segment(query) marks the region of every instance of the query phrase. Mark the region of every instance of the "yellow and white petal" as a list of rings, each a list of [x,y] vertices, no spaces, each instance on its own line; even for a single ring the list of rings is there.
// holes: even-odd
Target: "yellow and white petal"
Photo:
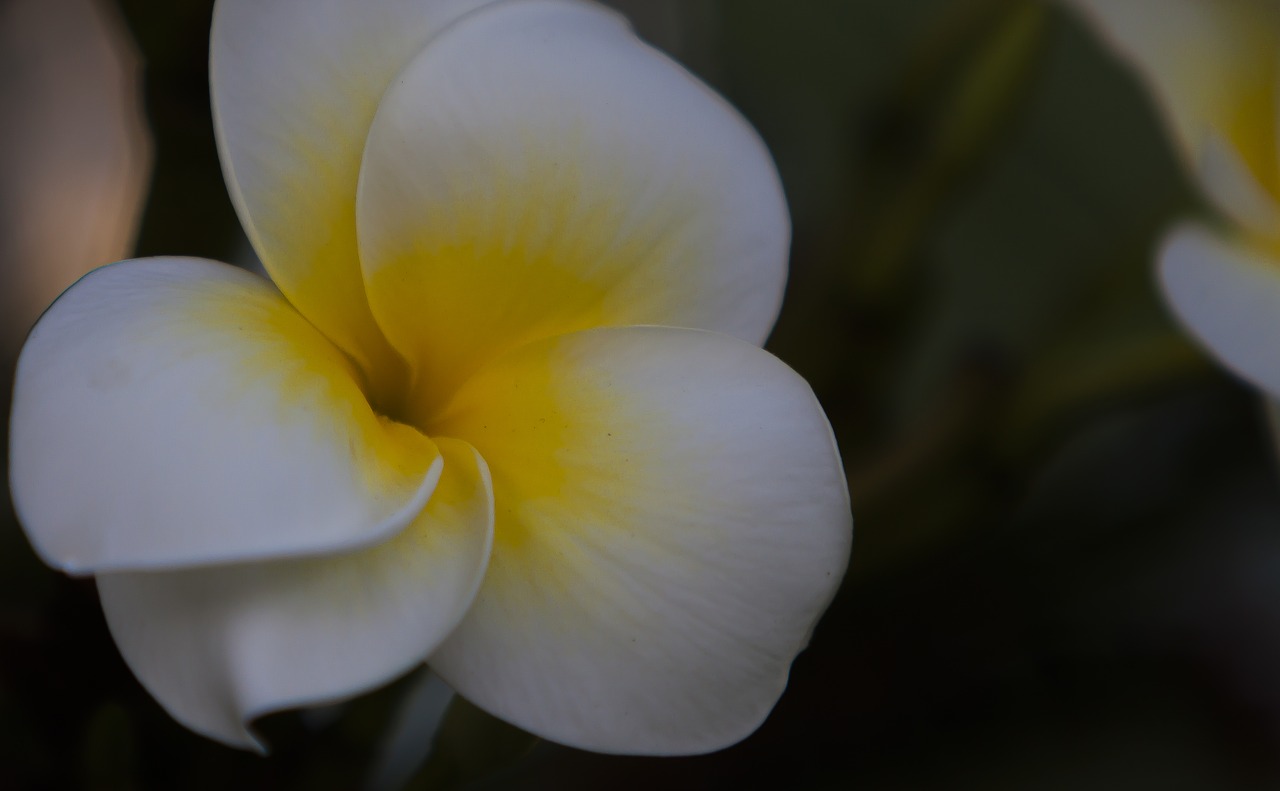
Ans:
[[[1215,132],[1205,138],[1199,161],[1202,188],[1210,201],[1226,216],[1259,239],[1261,243],[1272,244],[1280,240],[1280,202],[1254,175],[1237,150],[1223,137]]]
[[[365,153],[357,208],[361,257],[373,311],[393,344],[414,364],[420,386],[440,392],[495,354],[538,338],[600,325],[661,324],[711,329],[762,343],[776,318],[786,274],[790,229],[786,204],[773,162],[758,135],[726,102],[672,61],[636,38],[621,18],[604,8],[570,0],[495,3],[462,19],[433,41],[400,75],[379,108]]]
[[[444,474],[426,509],[402,534],[378,546],[344,555],[172,571],[113,573],[97,577],[103,607],[116,644],[135,675],[172,716],[196,732],[236,747],[262,748],[247,724],[255,717],[281,709],[330,702],[352,696],[386,682],[420,663],[462,618],[483,578],[492,539],[493,505],[487,469],[473,449],[459,441],[441,441]]]
[[[1175,228],[1166,239],[1160,254],[1160,274],[1166,298],[1177,316],[1193,335],[1229,369],[1273,396],[1280,396],[1280,272],[1280,261],[1251,246],[1241,244],[1195,223]]]
[[[674,754],[710,751],[742,739],[760,724],[785,687],[788,670],[841,581],[851,541],[851,518],[843,471],[827,420],[806,383],[778,359],[742,340],[703,331],[638,327],[597,329],[537,342],[501,358],[466,384],[435,430],[442,436],[466,437],[489,463],[494,483],[496,514],[494,549],[484,583],[468,615],[428,663],[461,694],[503,719],[556,742],[607,753]]]
[[[243,223],[268,272],[289,300],[366,370],[385,374],[395,363],[369,311],[361,280],[355,234],[355,199],[361,154],[379,101],[391,81],[432,36],[460,16],[489,1],[478,0],[219,0],[214,13],[210,60],[211,84],[217,136],[228,185]]]
[[[351,364],[263,279],[224,264],[204,260],[171,258],[125,261],[93,271],[61,296],[34,327],[17,364],[11,427],[10,472],[14,505],[29,538],[45,562],[73,573],[165,567],[326,552],[370,544],[396,534],[416,516],[434,488],[441,464],[435,444],[415,430],[377,416],[366,401]]]
[[[1249,204],[1240,204],[1241,190],[1260,189],[1272,203],[1272,223],[1280,220],[1274,201],[1280,198],[1280,165],[1277,158],[1280,87],[1280,6],[1269,0],[1068,0],[1083,9],[1119,53],[1133,64],[1153,93],[1188,160],[1219,207],[1243,223],[1251,223]],[[1240,186],[1241,175],[1256,182],[1254,188]],[[1223,158],[1234,160],[1238,168],[1224,167]]]

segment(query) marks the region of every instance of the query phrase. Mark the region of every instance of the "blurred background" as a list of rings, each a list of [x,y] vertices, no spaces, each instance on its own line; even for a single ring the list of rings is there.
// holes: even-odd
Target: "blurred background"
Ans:
[[[1170,221],[1205,210],[1181,173],[1149,102],[1133,79],[1064,7],[1030,0],[618,0],[642,34],[719,89],[756,125],[774,152],[791,200],[795,229],[789,296],[769,347],[811,381],[833,422],[846,462],[856,521],[851,570],[774,713],[754,737],[714,755],[676,760],[596,756],[534,740],[460,702],[448,710],[433,753],[403,733],[406,700],[423,700],[421,679],[410,678],[336,710],[272,716],[262,726],[275,751],[265,760],[199,739],[169,719],[133,679],[109,640],[91,581],[65,579],[36,560],[4,500],[0,505],[0,789],[282,789],[435,788],[1280,789],[1280,483],[1261,399],[1214,367],[1173,324],[1155,289],[1152,249]],[[129,255],[180,254],[252,262],[220,176],[209,109],[206,64],[211,0],[0,0],[0,351],[5,413],[14,360],[25,331],[54,296],[88,268]]]

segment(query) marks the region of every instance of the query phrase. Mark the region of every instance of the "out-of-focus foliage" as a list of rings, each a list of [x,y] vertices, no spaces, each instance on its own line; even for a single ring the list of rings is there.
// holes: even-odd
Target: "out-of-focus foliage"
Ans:
[[[794,669],[789,691],[763,728],[743,744],[711,756],[677,759],[599,757],[532,740],[459,701],[445,718],[434,755],[409,787],[549,788],[1212,789],[1280,788],[1280,496],[1259,403],[1209,364],[1169,319],[1156,292],[1150,255],[1160,227],[1201,205],[1180,174],[1148,101],[1132,79],[1064,8],[1029,0],[618,0],[645,34],[721,90],[757,125],[778,159],[795,220],[792,281],[771,348],[811,380],[832,419],[846,459],[855,511],[854,558],[845,586]],[[276,752],[266,760],[210,744],[171,722],[137,685],[110,644],[90,583],[65,579],[39,566],[7,511],[0,528],[0,788],[344,789],[361,787],[408,681],[334,711],[272,716],[262,725]],[[156,172],[137,250],[245,260],[247,250],[222,186],[213,141],[204,66],[210,2],[118,0],[145,60],[147,111],[156,144]]]

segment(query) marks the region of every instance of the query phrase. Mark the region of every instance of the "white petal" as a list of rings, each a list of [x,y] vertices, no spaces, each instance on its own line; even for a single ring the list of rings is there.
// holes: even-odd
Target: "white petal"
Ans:
[[[714,750],[745,737],[763,720],[785,687],[789,667],[841,580],[852,535],[845,479],[828,423],[806,383],[776,358],[743,341],[707,332],[650,327],[593,330],[531,344],[501,359],[466,385],[435,431],[472,440],[493,471],[496,508],[494,550],[483,586],[465,620],[428,662],[459,693],[498,716],[546,738],[580,748],[619,753],[676,754]]]
[[[369,312],[360,277],[355,236],[355,200],[360,160],[369,126],[386,87],[430,38],[449,23],[489,0],[219,0],[215,10],[210,50],[210,73],[217,135],[228,185],[242,221],[269,273],[292,303],[369,372],[388,366],[386,346]]]
[[[1280,261],[1262,251],[1225,238],[1199,225],[1185,225],[1169,233],[1160,255],[1160,271],[1166,298],[1183,324],[1229,369],[1274,396],[1280,396],[1280,345],[1275,341],[1280,334]]]
[[[18,362],[12,412],[10,471],[14,505],[31,541],[46,562],[72,572],[150,568],[332,551],[375,542],[399,531],[422,509],[440,473],[436,445],[415,430],[375,416],[361,391],[350,363],[259,277],[213,261],[174,258],[127,261],[96,270],[74,285],[48,310],[31,333]]]
[[[665,56],[636,39],[620,17],[599,7],[569,0],[497,3],[462,19],[431,42],[397,79],[379,108],[365,154],[357,207],[361,260],[375,316],[394,345],[416,366],[417,380],[438,391],[499,352],[534,339],[600,325],[659,324],[712,329],[761,343],[774,322],[785,282],[790,230],[786,204],[772,160],[756,132],[722,99]]]
[[[1081,8],[1119,54],[1130,62],[1153,95],[1189,165],[1217,205],[1239,222],[1276,236],[1275,225],[1280,219],[1275,200],[1280,196],[1277,129],[1280,68],[1280,6],[1269,0],[1068,0]]]
[[[249,720],[272,711],[339,700],[384,683],[421,662],[462,617],[481,582],[491,545],[493,511],[489,475],[478,455],[463,442],[441,442],[446,467],[441,482],[425,511],[402,534],[381,545],[342,556],[173,571],[106,574],[98,578],[103,607],[119,650],[142,683],[176,719],[201,734],[238,747],[261,747],[247,726]]]
[[[1240,113],[1264,113],[1274,107],[1274,84],[1280,33],[1275,24],[1280,17],[1272,0],[1068,0],[1068,4],[1080,7],[1113,48],[1132,65],[1154,94],[1179,138],[1189,151],[1199,150],[1204,135],[1214,129],[1230,136],[1234,122],[1242,120]],[[1263,105],[1245,108],[1244,101],[1263,99]]]

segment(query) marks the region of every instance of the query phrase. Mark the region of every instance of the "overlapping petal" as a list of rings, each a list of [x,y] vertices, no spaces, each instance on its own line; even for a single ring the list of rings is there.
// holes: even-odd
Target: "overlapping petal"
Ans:
[[[132,670],[157,700],[177,719],[197,732],[235,746],[260,747],[246,723],[254,717],[284,708],[327,702],[370,689],[417,665],[461,619],[478,588],[487,563],[492,536],[493,502],[487,469],[472,448],[461,442],[443,439],[444,474],[425,511],[399,536],[374,548],[325,558],[263,562],[193,570],[107,574],[97,577],[103,605],[114,639]]]
[[[776,171],[760,138],[733,109],[675,63],[636,39],[621,18],[599,6],[566,0],[497,3],[465,17],[431,42],[397,79],[380,106],[366,149],[357,205],[361,258],[373,311],[390,340],[414,364],[418,386],[441,393],[494,355],[534,339],[597,325],[660,324],[713,329],[760,343],[773,324],[782,294],[789,244],[789,218]]]
[[[504,356],[465,385],[432,434],[466,437],[490,463],[497,506],[494,549],[483,586],[466,618],[429,663],[466,698],[519,726],[567,745],[608,752],[687,753],[716,749],[744,737],[762,721],[786,685],[788,669],[841,580],[851,540],[849,507],[841,465],[827,421],[806,383],[776,358],[743,341],[712,332],[651,327],[597,329],[537,342]]]
[[[333,551],[372,543],[398,532],[420,511],[439,477],[438,448],[417,430],[377,417],[364,398],[351,363],[261,279],[226,265],[198,259],[143,259],[110,265],[86,275],[51,307],[34,329],[18,362],[12,414],[10,475],[15,506],[30,539],[46,562],[74,573],[176,566]]]
[[[1212,199],[1239,223],[1270,236],[1280,235],[1280,161],[1277,157],[1280,101],[1280,6],[1270,0],[1070,0],[1081,7],[1121,54],[1133,63],[1153,93],[1187,157]]]
[[[1160,272],[1166,298],[1184,325],[1232,371],[1274,396],[1280,396],[1280,358],[1277,354],[1277,321],[1280,316],[1280,263],[1255,247],[1228,238],[1199,224],[1187,224],[1169,233],[1160,255]]]
[[[211,39],[211,83],[218,141],[228,184],[243,223],[268,272],[289,300],[368,372],[387,378],[397,364],[376,327],[363,292],[355,236],[355,198],[361,154],[377,105],[388,85],[429,39],[455,19],[490,0],[218,0]]]

